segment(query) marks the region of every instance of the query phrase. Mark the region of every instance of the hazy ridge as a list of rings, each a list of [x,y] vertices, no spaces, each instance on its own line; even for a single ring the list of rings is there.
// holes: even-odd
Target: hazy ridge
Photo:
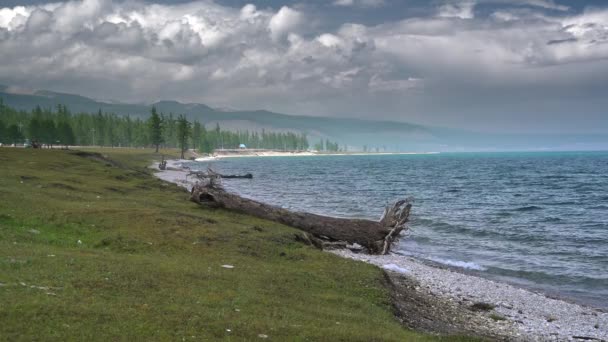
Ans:
[[[541,135],[527,134],[495,134],[472,132],[464,130],[434,127],[401,122],[293,115],[282,114],[264,110],[240,110],[228,111],[215,109],[204,104],[194,103],[182,103],[175,101],[160,101],[154,104],[158,110],[165,113],[184,114],[191,120],[197,120],[211,127],[218,123],[224,128],[232,130],[260,130],[301,132],[308,134],[311,141],[326,138],[338,141],[341,146],[347,145],[353,149],[359,149],[366,145],[373,150],[377,148],[381,151],[468,151],[527,150],[597,150],[608,149],[608,134],[581,135],[577,134],[556,135],[546,134]],[[53,108],[60,104],[67,105],[73,113],[85,112],[92,113],[100,110],[133,117],[147,118],[151,105],[143,104],[132,104],[101,101],[78,95],[46,91],[37,91],[28,93],[11,91],[7,86],[0,86],[0,96],[6,105],[21,110],[30,110],[38,106],[45,108]]]

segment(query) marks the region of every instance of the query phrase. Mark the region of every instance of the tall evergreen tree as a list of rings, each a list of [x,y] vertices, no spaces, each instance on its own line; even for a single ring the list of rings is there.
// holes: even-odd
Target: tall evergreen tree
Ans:
[[[30,120],[28,127],[29,137],[32,141],[40,141],[43,139],[42,132],[42,124],[39,118],[35,116]]]
[[[184,115],[179,115],[177,122],[177,135],[179,146],[181,153],[181,159],[184,159],[184,153],[186,149],[187,151],[188,145],[188,140],[191,135],[191,124]]]
[[[163,135],[162,122],[161,118],[158,114],[154,105],[151,110],[151,115],[148,121],[149,137],[150,143],[155,146],[155,152],[158,153],[160,144],[164,143],[163,142]]]
[[[134,125],[129,116],[128,115],[124,118],[124,122],[122,126],[121,124],[121,146],[133,146],[133,127]]]
[[[52,148],[52,146],[56,143],[57,139],[57,130],[55,124],[53,120],[49,118],[50,119],[46,119],[41,122],[41,128],[42,142],[46,144],[50,147]]]
[[[18,126],[15,124],[13,124],[8,127],[7,132],[7,137],[10,143],[17,144],[17,143],[21,143],[23,140],[23,136],[20,131]]]
[[[69,124],[68,122],[64,121],[65,122],[60,122],[57,128],[57,134],[60,142],[65,146],[70,146],[75,144],[75,138],[74,133],[72,128]]]
[[[195,148],[201,145],[202,131],[201,124],[197,121],[193,123],[191,140],[192,140],[192,147]]]
[[[4,122],[0,120],[0,143],[8,143],[7,130],[5,125]],[[0,97],[0,101],[2,100]],[[1,101],[0,104],[1,106]]]
[[[117,137],[116,133],[117,129],[116,120],[116,114],[106,114],[104,117],[105,127],[104,134],[105,132],[104,139],[104,145],[109,146],[113,148],[117,143]]]
[[[211,141],[211,137],[210,132],[207,131],[204,125],[201,125],[201,137],[199,145],[199,151],[203,153],[212,153],[213,151],[213,147]]]
[[[103,146],[104,144],[106,132],[106,121],[102,112],[100,108],[97,114],[94,119],[94,127],[92,130],[94,142],[92,143],[99,146]]]

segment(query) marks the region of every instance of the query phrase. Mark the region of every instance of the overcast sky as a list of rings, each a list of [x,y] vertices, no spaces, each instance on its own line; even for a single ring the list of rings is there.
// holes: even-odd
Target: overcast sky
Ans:
[[[17,86],[12,90],[44,89],[81,94],[99,99],[150,103],[162,99],[205,103],[212,106],[242,109],[265,109],[294,114],[384,119],[495,132],[531,132],[608,133],[608,1],[560,0],[480,0],[473,1],[411,0],[243,1],[239,0],[159,1],[78,0],[61,2],[33,0],[0,0],[0,84]]]

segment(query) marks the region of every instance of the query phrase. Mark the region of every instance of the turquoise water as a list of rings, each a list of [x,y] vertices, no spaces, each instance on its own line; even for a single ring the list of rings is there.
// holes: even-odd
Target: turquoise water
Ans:
[[[228,159],[211,162],[214,168],[224,173],[253,173],[254,180],[224,180],[224,185],[230,190],[245,196],[291,209],[341,217],[379,218],[386,203],[412,195],[415,201],[409,236],[398,243],[397,252],[477,272],[483,275],[570,298],[599,307],[608,308],[608,152],[563,153],[472,153],[425,155],[334,156],[253,158]],[[208,163],[195,163],[205,169]]]

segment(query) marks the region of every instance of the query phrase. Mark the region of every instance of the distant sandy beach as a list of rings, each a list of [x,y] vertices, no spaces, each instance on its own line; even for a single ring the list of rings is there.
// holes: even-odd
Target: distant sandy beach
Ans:
[[[347,153],[324,153],[307,151],[297,152],[262,151],[262,152],[244,150],[240,153],[214,154],[214,155],[197,158],[194,160],[201,162],[211,161],[219,159],[230,158],[266,157],[299,157],[322,156],[354,156],[371,155],[369,156],[378,155],[421,155],[438,154],[441,152],[390,152],[368,153],[359,152]]]

